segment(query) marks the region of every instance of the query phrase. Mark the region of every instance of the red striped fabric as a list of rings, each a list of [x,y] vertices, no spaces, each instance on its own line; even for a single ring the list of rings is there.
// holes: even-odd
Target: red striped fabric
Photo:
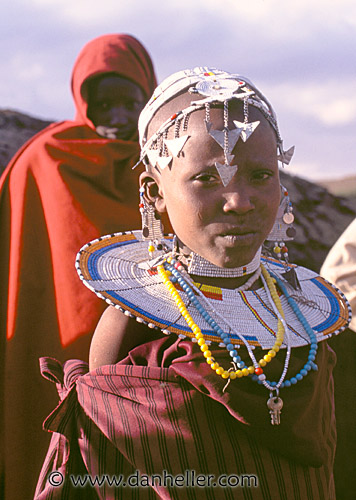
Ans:
[[[223,393],[224,381],[212,372],[193,343],[172,336],[137,347],[120,363],[89,372],[86,364],[76,360],[69,361],[63,367],[55,360],[42,358],[42,374],[56,383],[62,400],[45,422],[44,428],[53,432],[51,444],[39,480],[35,498],[39,500],[63,498],[78,499],[193,499],[311,500],[335,498],[332,470],[336,436],[333,408],[333,382],[331,374],[335,357],[325,343],[321,343],[317,360],[319,368],[295,386],[282,392],[284,403],[280,426],[271,426],[267,407],[268,391],[249,380],[233,380]],[[307,349],[293,349],[292,371],[305,361]],[[199,474],[203,478],[212,475],[211,486],[191,485]],[[109,486],[113,478],[136,482],[139,486]],[[50,485],[54,470],[62,473],[63,483],[59,486]],[[241,475],[249,475],[252,485],[257,477],[258,486],[241,485]],[[227,475],[234,484],[230,487],[219,486],[218,480],[227,481]],[[145,484],[153,474],[160,475],[151,487]],[[182,486],[171,486],[178,475],[182,475]],[[213,354],[223,363],[225,353],[220,350]],[[86,479],[86,489],[78,485],[78,477]],[[280,368],[276,359],[274,368],[277,372]],[[88,477],[97,483],[92,487]]]

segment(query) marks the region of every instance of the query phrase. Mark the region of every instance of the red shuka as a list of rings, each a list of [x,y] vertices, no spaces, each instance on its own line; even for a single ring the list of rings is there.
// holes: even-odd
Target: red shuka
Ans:
[[[142,45],[130,35],[111,34],[98,37],[90,42],[83,48],[74,65],[72,77],[72,91],[76,108],[75,120],[53,124],[28,141],[11,161],[0,180],[0,299],[2,358],[6,404],[0,424],[5,430],[5,444],[1,446],[6,458],[6,498],[10,498],[8,491],[15,489],[14,498],[26,498],[35,481],[43,456],[40,444],[42,434],[41,421],[53,404],[54,394],[48,396],[39,376],[38,358],[45,354],[64,359],[75,356],[86,357],[91,335],[105,306],[95,295],[84,287],[77,275],[75,265],[76,254],[85,243],[104,234],[140,227],[138,204],[138,173],[130,168],[137,162],[139,148],[136,136],[129,141],[107,139],[98,135],[93,124],[87,117],[87,84],[89,79],[104,73],[116,73],[139,84],[148,99],[157,85],[151,59]]]
[[[75,257],[80,247],[90,240],[106,233],[139,227],[139,214],[137,208],[137,176],[129,170],[137,160],[138,148],[137,140],[131,141],[112,140],[98,136],[92,123],[87,117],[87,83],[90,78],[106,72],[115,72],[137,83],[149,98],[155,86],[155,79],[150,59],[144,48],[133,37],[126,35],[107,35],[91,41],[80,53],[73,69],[72,90],[76,107],[76,119],[52,125],[37,135],[24,146],[10,163],[2,178],[0,189],[2,218],[8,213],[10,220],[10,229],[5,235],[1,230],[3,244],[10,244],[7,336],[10,340],[15,334],[22,307],[26,307],[27,298],[22,299],[21,288],[26,287],[29,276],[27,267],[35,265],[33,259],[38,258],[37,265],[46,266],[45,283],[42,287],[38,273],[31,273],[33,289],[48,289],[48,283],[52,282],[55,294],[50,298],[46,295],[42,307],[46,306],[47,300],[53,300],[57,310],[60,340],[63,346],[67,346],[79,336],[94,330],[98,317],[98,300],[79,282],[74,265]],[[51,260],[44,260],[42,241],[49,246]],[[38,208],[36,218],[26,221],[28,212],[34,209],[37,200]],[[43,222],[42,229],[33,226]]]

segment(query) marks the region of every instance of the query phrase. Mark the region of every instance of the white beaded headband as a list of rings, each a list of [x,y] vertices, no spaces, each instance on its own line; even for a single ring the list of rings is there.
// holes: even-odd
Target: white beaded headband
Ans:
[[[189,137],[188,133],[180,137],[180,128],[186,131],[190,114],[197,110],[205,108],[206,116],[205,121],[208,134],[221,146],[224,152],[224,164],[216,163],[216,167],[224,185],[228,184],[235,173],[238,167],[230,164],[233,157],[231,153],[240,137],[245,143],[259,125],[260,121],[248,122],[248,106],[251,105],[259,109],[272,126],[277,138],[278,160],[285,164],[289,164],[294,152],[294,146],[287,151],[284,151],[275,113],[270,103],[251,81],[244,77],[213,68],[203,67],[197,67],[193,69],[177,72],[166,79],[157,87],[149,101],[141,113],[138,124],[141,149],[140,159],[148,168],[148,163],[162,170],[168,166],[174,157],[178,157]],[[160,126],[158,130],[148,139],[147,134],[148,125],[159,109],[166,103],[187,88],[192,95],[197,94],[205,98],[196,101],[192,100],[189,106],[182,110],[178,110]],[[229,113],[228,104],[233,98],[244,102],[244,122],[234,120],[234,129],[228,129]],[[210,121],[210,105],[222,102],[224,109],[224,126],[222,130],[214,130]],[[174,126],[174,139],[168,139],[168,130]]]

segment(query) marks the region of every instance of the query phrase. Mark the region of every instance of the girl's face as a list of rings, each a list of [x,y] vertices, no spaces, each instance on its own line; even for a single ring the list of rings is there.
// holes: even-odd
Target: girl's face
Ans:
[[[240,137],[233,151],[234,157],[230,165],[238,165],[238,170],[228,185],[224,187],[215,167],[215,162],[224,163],[223,149],[208,135],[204,122],[204,112],[197,111],[191,115],[187,133],[190,135],[179,158],[174,158],[171,169],[167,166],[157,178],[160,196],[156,199],[156,209],[160,212],[167,211],[175,233],[183,244],[217,266],[224,267],[236,267],[248,264],[253,258],[272,228],[280,201],[280,187],[275,134],[260,112],[250,107],[249,121],[260,120],[260,124],[245,144]],[[211,114],[213,128],[221,130],[223,126],[221,109],[212,109]],[[244,121],[240,113],[235,111],[230,118]]]

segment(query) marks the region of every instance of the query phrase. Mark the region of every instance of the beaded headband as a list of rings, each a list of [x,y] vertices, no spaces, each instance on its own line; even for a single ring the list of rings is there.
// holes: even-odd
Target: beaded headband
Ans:
[[[195,111],[205,108],[205,122],[208,134],[220,145],[224,152],[224,163],[215,162],[216,168],[225,187],[237,171],[238,165],[230,165],[233,158],[232,152],[239,138],[246,142],[259,125],[259,121],[249,122],[248,110],[250,105],[260,110],[273,128],[277,137],[278,160],[285,164],[289,164],[294,152],[294,146],[287,151],[284,151],[275,113],[270,103],[251,81],[244,77],[213,68],[203,67],[197,67],[175,73],[163,81],[157,88],[149,101],[141,113],[138,124],[141,149],[141,153],[139,163],[143,162],[147,168],[149,164],[153,167],[158,167],[162,170],[170,164],[173,158],[179,156],[189,136],[188,134],[180,135],[180,130],[187,131],[189,116]],[[159,109],[170,100],[187,89],[192,95],[190,106],[178,111],[165,121],[151,137],[147,137],[148,126]],[[235,99],[242,101],[244,106],[244,122],[233,120],[234,128],[229,129],[229,102]],[[215,104],[222,104],[224,112],[224,126],[222,130],[213,130],[210,118],[210,107]],[[174,126],[174,139],[168,139],[168,130]],[[204,97],[194,101],[194,95]]]

